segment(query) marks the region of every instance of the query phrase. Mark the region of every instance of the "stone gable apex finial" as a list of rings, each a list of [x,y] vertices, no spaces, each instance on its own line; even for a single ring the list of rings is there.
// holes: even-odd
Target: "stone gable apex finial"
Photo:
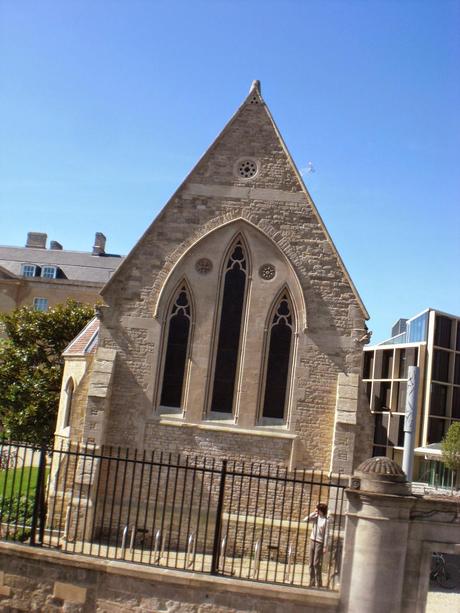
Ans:
[[[259,93],[260,96],[261,92],[261,84],[259,80],[253,80],[250,88],[249,93],[252,93],[254,89],[255,90]]]

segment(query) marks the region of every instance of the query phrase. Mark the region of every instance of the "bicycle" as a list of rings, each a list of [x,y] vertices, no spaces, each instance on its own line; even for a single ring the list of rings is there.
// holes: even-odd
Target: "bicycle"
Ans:
[[[446,589],[453,589],[459,585],[460,585],[460,570],[454,565],[445,561],[444,554],[433,552],[432,556],[430,576],[430,581],[436,581],[441,588]]]
[[[21,467],[23,463],[23,457],[19,454],[19,450],[8,446],[6,446],[1,449],[0,454],[0,470],[17,469]]]

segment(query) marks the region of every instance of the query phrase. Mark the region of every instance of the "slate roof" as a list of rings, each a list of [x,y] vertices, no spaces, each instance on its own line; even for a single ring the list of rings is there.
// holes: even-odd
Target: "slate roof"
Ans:
[[[49,265],[56,266],[61,269],[67,279],[84,282],[106,283],[124,258],[118,255],[105,254],[101,255],[92,255],[91,253],[66,250],[36,248],[28,247],[16,247],[0,246],[0,267],[20,278],[22,264],[34,264],[40,266]]]
[[[66,348],[63,353],[64,356],[79,355],[85,355],[95,353],[98,343],[99,321],[95,316],[72,341]]]

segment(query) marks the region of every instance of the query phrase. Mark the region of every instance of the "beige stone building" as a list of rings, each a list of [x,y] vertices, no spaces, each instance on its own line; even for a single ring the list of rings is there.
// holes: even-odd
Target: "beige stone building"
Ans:
[[[9,312],[20,306],[29,306],[39,310],[45,310],[70,298],[82,303],[94,304],[97,300],[101,289],[124,258],[118,255],[107,254],[105,250],[106,238],[102,233],[96,233],[92,252],[80,252],[64,249],[62,245],[56,241],[52,241],[47,249],[47,234],[29,231],[25,247],[0,246],[0,312]]]
[[[260,91],[259,82],[254,82],[247,98],[104,287],[101,293],[105,304],[98,316],[65,351],[66,362],[56,437],[100,445],[106,444],[146,450],[154,449],[278,463],[285,466],[323,468],[348,472],[371,454],[372,422],[366,398],[360,386],[362,346],[367,340],[367,312],[288,151]]]

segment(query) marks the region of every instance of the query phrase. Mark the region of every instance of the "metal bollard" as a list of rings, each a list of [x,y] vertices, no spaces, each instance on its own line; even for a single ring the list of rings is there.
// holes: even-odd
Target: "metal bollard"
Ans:
[[[121,553],[122,558],[126,557],[125,556],[126,546],[126,540],[128,532],[128,526],[127,524],[123,530],[122,536]]]
[[[68,541],[68,539],[70,520],[71,507],[70,503],[67,507],[65,521],[63,535],[63,539],[64,541]]]
[[[294,579],[294,576],[291,577],[292,559],[293,549],[292,544],[289,544],[288,551],[288,555],[287,566],[285,572],[284,581],[286,581],[286,577],[287,577],[287,582],[292,583]]]
[[[153,559],[154,557],[154,563],[159,562],[161,558],[161,551],[159,551],[160,545],[161,534],[161,530],[159,529],[156,533],[155,537],[154,550],[154,554]]]
[[[132,553],[134,546],[134,541],[136,532],[136,528],[135,525],[132,529],[130,543],[130,553]]]
[[[227,537],[225,536],[224,536],[221,542],[220,556],[223,558],[225,557],[226,545],[227,541]]]
[[[189,536],[186,557],[186,565],[187,567],[191,566],[194,562],[195,560],[196,544],[195,533],[191,533]]]
[[[260,538],[256,543],[254,551],[254,563],[253,578],[256,578],[258,575],[260,562],[261,552],[261,543]]]
[[[224,569],[225,565],[225,556],[226,548],[227,538],[228,537],[224,536],[221,541],[220,550],[218,561],[218,570],[220,566],[220,568]]]

